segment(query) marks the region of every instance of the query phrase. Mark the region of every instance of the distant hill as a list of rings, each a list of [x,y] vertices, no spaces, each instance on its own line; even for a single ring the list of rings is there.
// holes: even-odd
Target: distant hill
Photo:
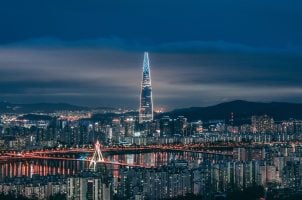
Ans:
[[[223,103],[214,106],[204,107],[195,107],[179,109],[174,110],[170,112],[164,113],[157,116],[157,118],[167,115],[173,118],[180,116],[185,116],[190,121],[202,120],[205,121],[211,120],[222,119],[228,121],[230,118],[232,112],[235,119],[240,120],[249,120],[251,116],[256,115],[262,115],[266,114],[273,117],[276,120],[283,120],[291,118],[298,119],[302,119],[302,104],[292,103],[273,102],[269,103],[249,102],[247,101],[237,100],[234,101]]]
[[[68,110],[74,111],[79,110],[88,110],[88,108],[86,107],[78,106],[65,103],[44,103],[24,104],[15,104],[7,102],[2,102],[4,101],[0,102],[0,113],[22,113],[41,112],[46,112],[46,113],[50,112]]]
[[[297,119],[302,119],[302,104],[294,103],[287,103],[277,102],[265,103],[244,101],[240,100],[228,102],[212,106],[204,107],[196,107],[177,109],[170,112],[163,113],[155,116],[159,118],[166,115],[170,116],[171,118],[175,118],[179,116],[185,116],[190,121],[194,121],[201,120],[205,121],[212,120],[224,120],[229,121],[232,112],[234,117],[235,122],[249,120],[252,115],[262,115],[266,114],[273,117],[276,120],[284,120],[292,118]],[[0,102],[0,113],[34,113],[39,112],[50,113],[56,111],[71,110],[69,111],[84,110],[90,110],[94,108],[78,106],[70,104],[64,103],[46,103],[24,104],[15,104],[7,102]],[[114,114],[95,114],[91,119],[98,120],[105,118],[110,118],[115,117],[120,115]],[[40,116],[25,116],[25,118],[36,118],[40,118]],[[127,113],[122,115],[132,115]],[[138,113],[131,113],[136,114]]]

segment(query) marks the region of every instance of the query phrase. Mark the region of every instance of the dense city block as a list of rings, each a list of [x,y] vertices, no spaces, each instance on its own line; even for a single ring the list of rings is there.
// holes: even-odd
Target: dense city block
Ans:
[[[205,121],[189,121],[183,116],[172,118],[156,113],[154,120],[140,123],[137,113],[133,111],[116,109],[118,110],[86,111],[66,111],[62,112],[25,114],[7,113],[1,115],[1,172],[0,193],[6,195],[21,196],[29,198],[45,199],[60,195],[66,199],[170,199],[191,195],[205,199],[225,199],[237,192],[258,186],[263,188],[263,198],[272,199],[284,199],[288,193],[298,195],[302,188],[302,145],[301,141],[302,127],[302,121],[293,119],[278,121],[267,115],[253,116],[239,125],[232,112],[229,119],[221,119]],[[96,140],[100,141],[103,157],[112,163],[97,164],[95,170],[90,171],[88,165],[95,149],[94,144]],[[117,166],[113,162],[126,164]]]

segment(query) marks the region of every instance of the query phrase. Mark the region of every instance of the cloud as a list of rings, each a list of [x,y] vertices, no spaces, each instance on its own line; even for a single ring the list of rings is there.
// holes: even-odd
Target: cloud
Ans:
[[[154,51],[167,52],[181,52],[196,53],[207,52],[205,53],[212,52],[222,52],[243,53],[302,53],[302,48],[295,47],[293,46],[289,46],[286,48],[280,48],[258,47],[254,47],[243,44],[237,43],[232,43],[220,40],[218,41],[193,41],[177,42],[161,44],[161,45],[152,48],[150,48],[156,50]]]
[[[144,45],[138,45],[130,51],[131,46],[125,42],[111,42],[107,40],[98,44],[84,41],[70,42],[48,39],[39,39],[38,42],[28,41],[16,44],[4,45],[0,46],[0,87],[1,99],[16,102],[59,102],[63,101],[82,105],[131,107],[136,108],[138,104]],[[301,72],[302,58],[300,54],[283,51],[272,51],[268,54],[266,50],[250,48],[243,45],[227,45],[223,42],[214,43],[196,42],[199,50],[192,53],[188,50],[195,42],[176,43],[177,45],[152,46],[150,55],[155,106],[173,107],[181,107],[211,105],[222,101],[238,99],[266,101],[291,101],[296,102],[300,100],[302,96],[301,90],[302,82],[299,75]],[[174,46],[179,46],[180,49],[175,50]],[[222,46],[227,46],[222,50],[218,50]]]
[[[1,45],[6,47],[21,48],[47,48],[45,49],[54,48],[96,48],[113,49],[138,50],[140,51],[143,47],[143,46],[134,41],[127,40],[117,37],[100,38],[92,39],[69,40],[63,40],[58,38],[52,37],[44,37],[40,38],[33,38],[25,40],[21,40]]]
[[[77,1],[43,1],[36,0],[20,1],[10,0],[0,5],[0,99],[17,102],[63,101],[85,105],[127,106],[136,108],[138,104],[143,54],[144,50],[150,53],[155,105],[174,107],[207,105],[233,99],[276,101],[301,101],[302,47],[302,29],[300,25],[302,2],[298,0],[287,2],[280,0],[257,0],[251,1],[233,0],[231,4],[228,0],[194,0],[186,2],[180,0],[168,1],[157,0],[149,1],[134,0],[128,1],[109,1],[92,0],[87,2]]]
[[[142,42],[138,40],[128,40],[118,37],[112,37],[91,39],[71,40],[62,40],[58,38],[50,37],[43,37],[41,38],[35,38],[9,43],[1,46],[8,48],[47,48],[45,49],[54,48],[100,48],[108,50],[121,50],[139,52],[148,50],[148,51],[164,53],[234,53],[258,53],[265,54],[263,53],[274,54],[295,54],[302,55],[302,47],[296,46],[289,44],[283,48],[278,47],[274,48],[270,47],[266,47],[252,46],[244,44],[238,43],[233,43],[222,40],[205,41],[197,40],[190,41],[168,42],[157,43],[147,42]]]

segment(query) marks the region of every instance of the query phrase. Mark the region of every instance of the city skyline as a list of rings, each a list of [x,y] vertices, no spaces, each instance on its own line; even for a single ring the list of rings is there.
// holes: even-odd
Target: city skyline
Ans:
[[[201,200],[285,200],[302,199],[302,25],[302,0],[189,0],[86,0],[10,0],[0,1],[0,200]]]

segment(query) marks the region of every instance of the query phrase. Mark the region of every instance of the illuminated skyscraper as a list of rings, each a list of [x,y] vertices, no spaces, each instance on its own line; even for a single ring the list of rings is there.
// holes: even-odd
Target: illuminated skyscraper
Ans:
[[[151,78],[151,74],[149,62],[149,57],[147,52],[144,53],[143,70],[142,78],[141,91],[140,101],[139,114],[139,123],[141,123],[154,120],[153,119],[153,104],[152,93]]]

